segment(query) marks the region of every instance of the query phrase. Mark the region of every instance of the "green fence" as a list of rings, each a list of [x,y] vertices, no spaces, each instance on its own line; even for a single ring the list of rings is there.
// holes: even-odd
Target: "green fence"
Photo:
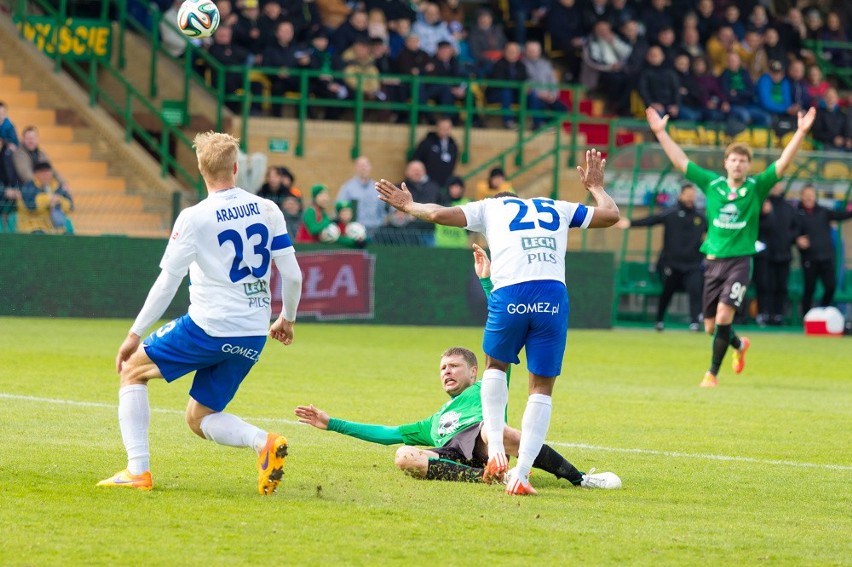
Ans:
[[[27,266],[20,270],[3,270],[0,274],[0,294],[4,299],[0,311],[2,316],[55,317],[134,318],[158,274],[158,264],[166,244],[166,240],[111,237],[77,237],[0,234],[0,263],[5,266]],[[366,323],[412,325],[482,326],[486,315],[484,295],[475,276],[469,251],[423,248],[370,247],[366,251],[373,259],[373,318],[360,317],[351,320]],[[571,302],[571,328],[610,328],[614,266],[612,253],[598,253],[569,253],[567,257],[567,279]],[[184,313],[189,300],[185,281],[166,316],[171,317]],[[298,246],[299,254],[327,252],[333,248],[321,246]],[[303,303],[318,290],[308,291],[310,274],[306,278]]]

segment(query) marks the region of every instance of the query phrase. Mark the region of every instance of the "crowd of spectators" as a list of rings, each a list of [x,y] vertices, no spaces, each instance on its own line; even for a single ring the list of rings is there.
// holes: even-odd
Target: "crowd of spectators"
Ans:
[[[565,110],[559,91],[546,85],[559,82],[578,83],[604,97],[612,114],[630,115],[632,105],[652,106],[678,120],[723,121],[735,132],[749,125],[770,126],[782,133],[795,126],[795,112],[813,105],[835,113],[844,106],[842,98],[833,106],[826,99],[829,86],[816,64],[818,56],[838,69],[852,67],[852,51],[831,45],[815,54],[805,40],[848,41],[852,17],[852,3],[842,0],[790,0],[733,2],[729,0],[513,0],[501,3],[459,4],[458,0],[403,2],[399,0],[311,0],[218,0],[222,23],[208,50],[214,58],[229,65],[244,65],[267,69],[270,92],[277,96],[300,89],[292,69],[357,73],[368,100],[403,102],[412,98],[409,84],[382,77],[391,74],[442,78],[450,81],[422,86],[419,98],[447,107],[464,98],[471,77],[534,83],[527,95],[530,110]],[[310,80],[309,93],[317,99],[348,99],[358,87],[358,78],[335,79],[321,73]],[[485,90],[486,100],[507,110],[518,103],[518,89],[491,87]],[[819,132],[833,148],[848,147],[849,127],[842,131]],[[226,88],[233,92],[243,87],[240,75],[226,77]],[[341,116],[340,108],[328,107],[323,114],[331,119]],[[512,112],[503,113],[504,126],[515,128]],[[394,118],[405,119],[405,112],[394,112]],[[272,114],[280,114],[280,105],[272,106]],[[537,118],[532,126],[541,126],[545,120]]]
[[[15,126],[8,114],[8,108],[4,102],[0,102],[0,232],[44,233],[49,234],[73,234],[73,225],[69,217],[74,205],[68,185],[53,168],[46,153],[39,147],[39,131],[33,126],[26,126],[19,137]]]

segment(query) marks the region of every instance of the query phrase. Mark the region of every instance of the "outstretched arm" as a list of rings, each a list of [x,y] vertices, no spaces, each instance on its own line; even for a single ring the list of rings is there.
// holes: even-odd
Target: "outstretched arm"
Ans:
[[[380,199],[395,208],[411,215],[418,219],[436,224],[464,228],[468,223],[464,213],[460,207],[446,207],[435,204],[415,203],[404,182],[399,188],[387,180],[383,179],[376,183],[376,187]]]
[[[650,107],[646,109],[646,117],[649,124],[650,128],[655,135],[662,148],[676,169],[682,173],[685,173],[689,160],[685,153],[672,139],[666,131],[666,125],[669,117],[666,115],[661,118],[656,110]]]
[[[609,227],[617,223],[619,219],[619,210],[613,199],[604,190],[604,174],[606,162],[599,151],[593,149],[586,152],[586,168],[577,167],[582,182],[595,201],[596,205],[592,219],[588,226],[590,228],[604,228]]]
[[[785,170],[791,163],[799,149],[804,139],[814,122],[816,115],[816,109],[812,108],[805,114],[798,112],[798,127],[791,140],[785,147],[780,157],[775,163],[776,174],[779,178],[783,176]]]
[[[301,423],[305,423],[319,429],[333,431],[358,438],[365,441],[386,445],[403,443],[403,437],[398,427],[391,427],[379,425],[356,423],[330,417],[327,413],[313,406],[299,406],[295,409],[295,413]]]

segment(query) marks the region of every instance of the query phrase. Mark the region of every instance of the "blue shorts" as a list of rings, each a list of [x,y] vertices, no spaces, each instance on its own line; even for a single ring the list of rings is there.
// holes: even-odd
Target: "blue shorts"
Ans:
[[[242,381],[257,361],[266,341],[266,336],[230,337],[209,337],[189,316],[185,315],[159,328],[144,340],[145,352],[158,367],[165,380],[171,382],[192,371],[196,371],[189,394],[197,402],[217,412],[221,412],[234,397]]]
[[[493,359],[516,364],[520,362],[518,355],[522,348],[526,348],[528,371],[546,377],[557,377],[560,373],[566,344],[569,309],[567,290],[563,283],[553,280],[541,280],[521,283],[501,288],[493,292],[489,300],[488,313],[483,342],[483,351]]]

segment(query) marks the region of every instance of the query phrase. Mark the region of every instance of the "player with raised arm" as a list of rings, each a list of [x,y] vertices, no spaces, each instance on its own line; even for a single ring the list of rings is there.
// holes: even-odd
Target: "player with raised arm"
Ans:
[[[103,487],[119,487],[152,490],[148,433],[150,416],[147,388],[149,380],[163,377],[168,383],[196,370],[185,415],[189,428],[200,437],[233,447],[251,447],[257,452],[258,492],[264,495],[274,493],[282,476],[288,441],[283,436],[260,429],[223,411],[262,352],[268,334],[286,346],[292,343],[302,278],[281,210],[274,203],[235,187],[239,141],[227,134],[209,132],[195,136],[194,145],[200,170],[208,191],[207,198],[180,213],[160,264],[161,271],[116,357],[116,369],[120,376],[119,403],[119,424],[128,459],[128,468],[97,484]],[[147,329],[163,315],[188,271],[191,279],[189,313],[159,328],[139,344]],[[271,327],[270,274],[273,259],[282,279],[283,310]]]
[[[748,176],[752,155],[751,148],[745,144],[735,143],[728,146],[724,154],[725,176],[719,175],[695,165],[665,131],[669,115],[661,116],[655,109],[647,108],[646,115],[649,125],[672,164],[706,195],[707,236],[700,249],[708,259],[704,277],[703,306],[704,327],[707,333],[713,335],[711,364],[699,386],[707,388],[716,386],[718,373],[729,345],[735,349],[732,364],[735,373],[741,373],[745,364],[745,354],[750,345],[749,338],[737,336],[731,327],[735,314],[741,308],[751,275],[752,257],[756,251],[761,205],[791,163],[815,118],[815,108],[798,115],[798,128],[778,159],[758,175]]]
[[[506,493],[514,495],[535,494],[529,482],[530,469],[543,444],[549,426],[555,378],[560,374],[568,328],[568,298],[565,282],[565,260],[568,228],[596,228],[613,226],[619,219],[618,207],[603,188],[605,161],[597,150],[586,151],[586,168],[578,167],[581,180],[596,202],[596,207],[545,198],[522,199],[512,193],[499,193],[493,198],[454,207],[415,203],[405,185],[400,188],[384,179],[376,183],[380,198],[395,208],[426,221],[483,233],[491,248],[493,292],[489,299],[489,314],[485,329],[483,344],[486,360],[481,389],[483,428],[488,444],[488,460],[485,474],[497,482],[507,473],[508,465],[503,439],[508,391],[506,371],[510,363],[520,363],[518,356],[522,348],[526,349],[529,374],[529,396],[522,423],[517,465],[508,475]]]

